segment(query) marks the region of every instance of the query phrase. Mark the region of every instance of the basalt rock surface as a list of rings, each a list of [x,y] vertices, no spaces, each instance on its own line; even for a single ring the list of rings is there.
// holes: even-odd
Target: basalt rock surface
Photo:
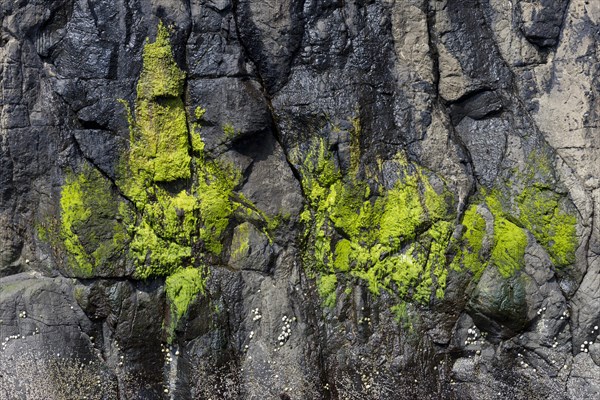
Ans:
[[[21,0],[0,3],[0,397],[4,399],[340,399],[599,399],[600,395],[600,3],[586,0],[375,0],[371,1],[129,0]]]

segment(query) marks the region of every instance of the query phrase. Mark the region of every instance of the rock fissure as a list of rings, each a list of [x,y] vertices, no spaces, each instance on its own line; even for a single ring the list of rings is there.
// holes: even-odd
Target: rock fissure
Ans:
[[[0,51],[0,125],[3,147],[0,157],[0,309],[0,397],[46,398],[68,387],[72,398],[166,399],[245,398],[333,399],[373,398],[561,400],[598,397],[598,299],[597,166],[593,50],[596,28],[591,5],[582,0],[547,2],[373,0],[369,3],[282,1],[270,4],[245,0],[200,2],[75,0],[45,6],[27,0],[0,6],[4,34]],[[54,360],[60,352],[60,375],[33,373]],[[69,373],[68,362],[93,359],[93,363]],[[131,108],[128,117],[115,102],[127,98]]]

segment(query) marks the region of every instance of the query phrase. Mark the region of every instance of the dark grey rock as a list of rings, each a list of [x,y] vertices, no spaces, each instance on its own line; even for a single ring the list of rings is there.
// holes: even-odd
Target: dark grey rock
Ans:
[[[246,269],[265,273],[269,272],[273,256],[273,250],[266,235],[258,230],[250,222],[244,222],[234,228],[230,252],[229,265],[233,268],[240,270]]]
[[[538,46],[543,47],[555,46],[557,42],[564,22],[565,12],[569,2],[564,0],[555,1],[543,0],[539,2],[529,1],[524,1],[519,3],[519,9],[522,21],[520,28],[527,39]]]
[[[506,278],[501,275],[495,266],[490,266],[484,272],[474,292],[468,305],[468,310],[476,325],[489,334],[490,339],[506,339],[514,336],[524,329],[528,322],[526,293],[530,278],[523,274],[517,273],[515,277]]]
[[[424,1],[411,0],[356,2],[317,1],[268,3],[230,0],[26,1],[0,3],[0,320],[0,341],[12,336],[0,352],[0,398],[8,397],[14,381],[7,379],[6,368],[42,376],[46,365],[58,365],[54,353],[94,362],[74,379],[61,363],[61,375],[84,384],[100,381],[104,398],[136,399],[183,398],[269,398],[575,399],[599,397],[598,362],[600,210],[598,103],[597,6],[591,1]],[[199,131],[209,156],[233,163],[243,174],[235,195],[243,195],[266,214],[245,222],[237,214],[224,235],[225,259],[206,266],[210,273],[205,293],[193,299],[187,314],[177,323],[172,345],[167,346],[166,326],[171,318],[164,292],[164,277],[140,282],[131,276],[131,266],[121,257],[94,277],[73,280],[64,278],[64,256],[40,236],[39,228],[59,224],[61,187],[67,172],[88,164],[113,181],[129,135],[126,112],[116,99],[134,101],[144,41],[155,36],[158,20],[169,26],[176,63],[187,72],[184,101],[190,116],[197,106],[207,109]],[[496,188],[506,197],[506,218],[518,223],[512,207],[524,187],[523,175],[532,154],[547,154],[556,173],[534,172],[534,177],[578,218],[576,263],[557,270],[544,248],[530,234],[522,271],[506,280],[490,265],[478,283],[465,271],[449,269],[445,297],[424,307],[390,293],[374,296],[360,279],[339,273],[336,306],[325,309],[303,255],[303,226],[298,219],[307,201],[297,168],[305,161],[308,141],[322,136],[347,180],[353,152],[359,153],[359,178],[391,189],[400,173],[394,158],[399,152],[424,168],[438,190],[445,186],[455,200],[453,243],[462,237],[461,214]],[[28,398],[62,396],[51,380],[37,377]],[[478,208],[487,225],[481,254],[487,258],[493,245],[493,215],[483,204]],[[235,243],[248,228],[248,249],[237,254]],[[352,139],[353,121],[361,126],[357,149]],[[292,334],[279,344],[285,317]],[[106,240],[111,217],[97,227]],[[280,221],[267,237],[266,218]],[[399,316],[391,308],[406,301],[406,311]],[[449,245],[445,255],[450,260],[457,250]],[[75,384],[71,396],[82,398]],[[34,369],[23,369],[33,357]]]
[[[488,187],[492,185],[500,172],[501,164],[505,155],[504,151],[506,146],[508,132],[510,131],[507,121],[500,118],[496,118],[476,120],[466,116],[456,127],[456,131],[461,138],[465,145],[469,150],[476,177],[481,184]]]

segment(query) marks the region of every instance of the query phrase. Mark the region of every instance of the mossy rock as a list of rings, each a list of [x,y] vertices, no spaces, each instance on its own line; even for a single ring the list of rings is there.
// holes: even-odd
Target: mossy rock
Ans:
[[[123,257],[128,240],[128,236],[125,228],[116,218],[122,202],[110,182],[97,169],[85,164],[79,174],[69,173],[62,190],[60,203],[61,207],[61,216],[60,235],[63,246],[67,253],[67,275],[84,278],[95,276],[109,276],[122,275],[126,271],[117,271],[117,265],[124,266]]]
[[[455,198],[447,189],[442,179],[424,168],[407,160],[406,156],[401,153],[392,159],[381,163],[386,166],[388,185],[378,184],[378,177],[384,174],[383,167],[376,173],[372,183],[353,175],[357,171],[341,171],[324,138],[311,140],[304,158],[295,153],[292,159],[303,160],[299,168],[303,189],[308,199],[306,207],[299,218],[306,228],[304,235],[304,264],[317,278],[318,291],[329,306],[335,299],[329,295],[335,293],[336,273],[360,279],[374,295],[379,295],[385,292],[393,293],[401,298],[427,305],[435,298],[440,299],[444,297],[447,273],[446,253],[452,234],[452,223]]]

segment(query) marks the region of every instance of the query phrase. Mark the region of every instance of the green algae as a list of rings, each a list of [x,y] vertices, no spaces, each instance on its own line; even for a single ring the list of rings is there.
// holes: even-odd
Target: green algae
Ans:
[[[208,265],[224,262],[224,237],[235,223],[252,223],[260,227],[270,239],[271,229],[275,229],[281,218],[270,218],[235,190],[241,180],[241,173],[231,164],[208,157],[200,132],[200,122],[206,110],[198,106],[190,117],[182,101],[186,75],[176,64],[171,48],[169,30],[160,22],[155,41],[146,43],[143,50],[143,67],[137,86],[137,94],[133,107],[123,100],[119,100],[126,110],[130,136],[129,150],[121,159],[114,185],[93,168],[85,168],[80,174],[69,174],[62,191],[61,202],[60,245],[68,255],[69,264],[77,276],[86,277],[106,272],[109,260],[121,258],[125,255],[134,268],[133,279],[165,277],[167,297],[171,308],[171,333],[195,297],[204,292],[209,271]],[[46,236],[48,227],[40,226],[40,236]],[[243,237],[237,250],[243,253]],[[122,197],[117,196],[113,185]]]
[[[158,25],[156,37],[154,42],[147,41],[143,50],[143,67],[137,87],[137,93],[139,98],[147,100],[153,100],[165,97],[177,98],[182,95],[186,74],[177,65],[174,60],[171,47],[169,30],[161,21]]]
[[[71,173],[67,175],[66,182],[62,189],[60,202],[61,210],[60,236],[63,245],[68,255],[68,266],[74,275],[80,277],[91,277],[95,272],[108,273],[112,268],[113,260],[122,254],[128,238],[124,227],[113,218],[118,211],[119,204],[110,182],[97,170],[86,164],[79,174]]]
[[[486,233],[486,223],[484,219],[478,211],[478,205],[471,205],[467,210],[464,215],[462,223],[465,229],[463,235],[465,246],[463,253],[463,261],[465,268],[473,273],[475,281],[479,280],[487,265],[487,261],[482,253],[483,243]]]
[[[337,276],[334,274],[329,274],[325,275],[321,275],[318,279],[317,286],[319,294],[323,300],[324,305],[327,307],[334,307],[336,300]]]
[[[577,242],[576,231],[576,218],[574,214],[568,212],[561,203],[561,195],[541,187],[532,186],[524,189],[517,199],[519,213],[518,217],[524,226],[532,233],[535,238],[548,252],[553,263],[559,267],[565,267],[574,263]]]
[[[251,231],[249,222],[244,223],[239,225],[234,230],[232,239],[230,260],[237,262],[241,260],[249,253],[250,249],[250,235]]]
[[[525,251],[528,241],[527,235],[524,230],[508,220],[500,216],[495,216],[494,229],[494,245],[489,262],[498,268],[501,275],[505,278],[515,275],[513,274],[524,266],[524,257]]]
[[[509,278],[524,266],[524,254],[529,240],[525,230],[511,221],[511,216],[505,213],[498,192],[494,191],[486,197],[483,203],[478,205],[474,204],[469,207],[464,214],[462,224],[464,228],[461,240],[460,250],[452,263],[452,268],[458,271],[469,271],[473,276],[473,281],[478,282],[488,265],[492,265],[496,267],[504,278]],[[485,220],[479,211],[483,208],[487,208],[493,220],[493,230],[491,235],[488,234]],[[491,243],[491,254],[483,254],[483,244],[486,239]]]
[[[426,235],[429,239],[427,243],[427,263],[425,270],[430,272],[431,280],[425,280],[421,283],[421,293],[426,297],[428,292],[434,290],[436,299],[442,299],[444,296],[448,271],[448,264],[446,255],[453,231],[453,223],[443,220],[437,222],[427,231]],[[423,282],[430,284],[428,288]]]
[[[166,278],[165,285],[165,290],[171,310],[171,336],[179,320],[184,317],[190,305],[199,294],[204,294],[205,290],[205,278],[199,268],[182,268],[177,271]]]
[[[92,216],[92,210],[84,204],[84,186],[86,182],[85,176],[68,176],[61,194],[61,233],[66,249],[73,257],[75,266],[86,275],[91,273],[93,269],[92,262],[82,245],[76,231],[76,227],[86,222]]]
[[[565,268],[575,263],[575,252],[577,244],[576,230],[577,216],[569,207],[569,202],[565,195],[555,192],[556,180],[549,154],[538,151],[529,154],[527,166],[524,171],[515,171],[513,181],[509,182],[504,188],[498,187],[487,193],[483,193],[481,204],[469,206],[463,218],[464,230],[459,251],[452,263],[453,269],[471,271],[477,282],[488,264],[495,266],[504,278],[509,278],[524,266],[524,254],[530,239],[527,232],[546,250],[555,267]],[[478,207],[486,207],[490,212],[493,219],[493,234],[488,238],[491,242],[491,254],[487,255],[482,254],[482,245],[487,235],[485,222],[478,211]]]
[[[373,191],[369,184],[353,175],[357,168],[350,168],[351,176],[344,175],[336,165],[332,154],[327,149],[324,138],[311,141],[300,168],[303,190],[309,202],[299,218],[305,224],[304,241],[304,263],[317,278],[317,285],[326,305],[331,307],[333,299],[329,296],[335,281],[331,278],[331,274],[345,274],[363,281],[372,293],[378,295],[385,291],[422,304],[430,303],[432,296],[443,298],[447,272],[445,252],[450,240],[452,213],[449,209],[453,198],[445,188],[438,194],[433,188],[428,171],[407,161],[401,154],[393,162],[401,170],[394,185],[388,189],[380,187]]]
[[[241,173],[232,164],[211,158],[205,152],[205,146],[200,133],[200,121],[207,110],[197,106],[192,116],[187,115],[182,97],[185,73],[177,67],[171,50],[168,29],[159,23],[156,41],[145,45],[143,71],[138,82],[134,112],[128,111],[130,127],[130,148],[119,184],[125,194],[134,204],[134,218],[130,218],[127,230],[132,238],[129,248],[129,255],[135,267],[134,277],[141,279],[160,276],[166,277],[166,289],[173,316],[169,330],[173,330],[178,320],[185,315],[187,308],[194,297],[204,292],[209,271],[207,265],[224,263],[225,254],[224,249],[225,236],[236,222],[258,224],[268,233],[274,222],[234,189],[241,183]],[[249,238],[237,235],[234,239],[234,253],[241,256]]]
[[[193,123],[190,128],[182,97],[185,73],[178,68],[172,54],[167,28],[159,23],[156,41],[147,43],[144,49],[144,66],[139,82],[134,112],[129,116],[131,137],[126,169],[120,181],[124,193],[135,204],[137,221],[128,227],[132,237],[130,253],[136,267],[136,277],[143,279],[153,276],[167,276],[185,266],[204,264],[210,256],[219,258],[223,252],[222,237],[231,222],[234,212],[241,204],[233,199],[233,191],[239,182],[240,174],[233,166],[208,158],[204,153],[204,144],[198,132],[198,123]],[[200,120],[206,111],[198,106],[194,113],[196,120]],[[173,191],[173,187],[182,187],[186,189]],[[197,246],[201,252],[191,251]]]
[[[235,138],[237,134],[236,133],[235,127],[230,123],[225,123],[223,126],[223,132],[227,140],[231,140]]]
[[[379,241],[382,245],[394,250],[398,249],[403,242],[409,241],[414,239],[417,233],[417,228],[424,222],[426,217],[425,210],[421,202],[422,198],[418,185],[420,176],[410,175],[404,179],[404,182],[396,184],[395,187],[388,191],[382,199],[382,211],[379,223]]]
[[[552,190],[555,185],[556,179],[552,162],[551,154],[540,150],[529,153],[527,167],[523,173],[516,174],[522,185],[522,189],[515,199],[516,207],[513,213],[521,225],[531,232],[535,239],[545,248],[554,264],[559,268],[567,267],[575,262],[575,251],[577,246],[576,225],[577,220],[576,215],[568,206],[565,196]]]
[[[453,201],[453,195],[445,189],[434,189],[443,186],[443,182],[420,166],[410,162],[401,153],[393,161],[399,171],[396,183],[387,189],[362,181],[355,176],[358,170],[351,165],[346,175],[339,169],[323,138],[312,140],[299,168],[302,178],[302,185],[309,202],[299,219],[305,224],[304,241],[304,262],[312,273],[319,277],[332,273],[349,275],[363,281],[372,293],[377,295],[385,291],[396,294],[402,299],[426,305],[435,298],[443,299],[449,270],[469,271],[477,283],[487,266],[492,265],[507,279],[524,266],[524,254],[529,241],[527,230],[548,252],[553,262],[560,267],[573,262],[576,243],[575,230],[576,217],[568,212],[562,201],[562,196],[549,190],[553,172],[549,163],[540,161],[540,168],[530,174],[531,178],[543,183],[530,184],[516,196],[511,197],[510,190],[495,190],[480,197],[480,202],[469,207],[463,216],[463,233],[457,243],[452,237],[454,226],[449,206]],[[478,207],[489,210],[493,223],[489,228]],[[453,249],[455,256],[449,257],[449,249]],[[318,277],[318,286],[325,283]],[[319,293],[329,293],[329,288]]]

